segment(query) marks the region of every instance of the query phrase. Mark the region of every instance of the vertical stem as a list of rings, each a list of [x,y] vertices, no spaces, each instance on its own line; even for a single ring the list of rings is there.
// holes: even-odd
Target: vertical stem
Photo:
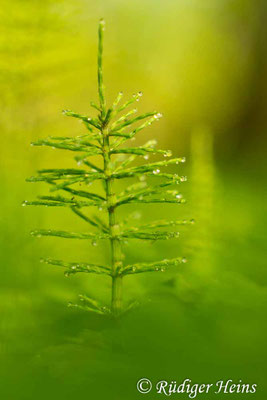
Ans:
[[[112,286],[111,309],[113,314],[117,316],[120,312],[122,307],[122,277],[118,273],[119,268],[122,266],[122,256],[121,245],[120,240],[115,237],[119,234],[119,225],[116,224],[115,206],[115,195],[113,191],[112,185],[113,181],[110,177],[111,172],[110,165],[111,160],[110,159],[109,137],[108,136],[107,131],[104,127],[102,131],[103,137],[104,167],[104,172],[106,176],[106,198],[108,207],[109,221],[109,229],[111,237],[110,240],[111,247],[112,265]]]
[[[99,27],[98,34],[99,38],[98,45],[98,90],[100,103],[100,107],[102,112],[102,117],[104,117],[106,107],[104,94],[103,73],[103,65],[102,67],[103,61],[103,36],[105,23],[103,19],[99,21]]]
[[[101,113],[99,118],[101,125],[101,131],[103,139],[102,144],[104,163],[104,172],[106,179],[105,189],[106,193],[106,198],[109,217],[109,227],[112,261],[112,287],[111,310],[114,315],[118,315],[120,313],[122,305],[122,277],[118,273],[119,269],[122,265],[122,253],[120,240],[116,238],[119,234],[119,225],[116,224],[115,205],[116,198],[113,192],[113,181],[111,177],[112,169],[111,170],[110,148],[107,124],[108,119],[106,113],[106,105],[104,93],[103,74],[103,68],[102,64],[103,56],[103,36],[105,21],[100,19],[98,35],[99,39],[98,48],[98,89]]]

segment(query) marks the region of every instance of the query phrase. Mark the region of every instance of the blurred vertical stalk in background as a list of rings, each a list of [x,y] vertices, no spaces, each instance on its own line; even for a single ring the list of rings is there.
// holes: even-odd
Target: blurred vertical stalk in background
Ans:
[[[216,200],[216,186],[215,169],[213,149],[213,132],[206,126],[202,126],[193,129],[191,136],[191,178],[192,184],[190,185],[191,191],[191,201],[194,211],[193,213],[197,222],[193,231],[193,246],[195,250],[194,255],[192,255],[192,267],[197,270],[202,277],[210,275],[213,265],[212,249],[214,246],[214,207]]]

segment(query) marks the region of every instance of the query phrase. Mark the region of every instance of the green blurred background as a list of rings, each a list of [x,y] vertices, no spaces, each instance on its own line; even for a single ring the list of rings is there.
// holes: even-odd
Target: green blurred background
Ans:
[[[266,29],[267,5],[264,0],[128,0],[42,0],[1,0],[0,57],[1,194],[0,387],[1,398],[8,400],[55,399],[100,399],[121,400],[142,398],[135,386],[138,379],[146,376],[154,382],[161,379],[182,381],[185,377],[199,383],[227,379],[259,384],[255,395],[222,395],[230,399],[266,399],[266,294],[265,246],[266,205],[264,193],[266,170],[264,149],[267,124],[267,60]],[[35,239],[28,234],[33,228],[84,229],[84,225],[65,209],[21,208],[21,202],[47,192],[44,185],[25,184],[25,179],[41,167],[73,166],[70,156],[62,151],[29,147],[31,140],[50,135],[81,134],[81,125],[60,115],[64,108],[87,114],[90,100],[96,100],[97,89],[96,78],[97,27],[100,16],[106,19],[104,75],[110,102],[121,89],[127,98],[140,89],[144,94],[138,111],[160,110],[165,118],[145,132],[147,139],[156,138],[161,148],[171,148],[176,156],[187,156],[187,162],[179,172],[188,176],[188,182],[181,186],[188,200],[186,206],[142,208],[143,218],[164,217],[195,217],[196,225],[182,229],[180,240],[146,246],[134,241],[125,251],[128,262],[151,261],[170,256],[185,255],[189,261],[178,271],[125,278],[125,299],[137,298],[143,305],[116,323],[67,308],[68,301],[76,301],[78,293],[87,293],[105,301],[109,300],[109,280],[91,276],[64,277],[61,269],[40,264],[39,257],[47,257],[99,261],[109,258],[105,243],[93,248],[90,244],[53,238]],[[197,397],[206,400],[217,396],[211,394]],[[145,396],[149,399],[157,399],[156,392]],[[137,143],[144,143],[140,133]]]

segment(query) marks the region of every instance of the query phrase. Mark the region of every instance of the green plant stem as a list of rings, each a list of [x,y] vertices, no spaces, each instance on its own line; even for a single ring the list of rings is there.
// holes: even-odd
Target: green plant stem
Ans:
[[[103,127],[102,131],[103,139],[104,165],[104,173],[106,176],[106,183],[105,187],[106,191],[106,200],[108,205],[109,225],[109,229],[111,237],[110,239],[112,262],[112,289],[111,308],[112,312],[115,316],[120,314],[122,306],[122,277],[118,273],[119,268],[122,266],[122,253],[120,240],[115,237],[119,235],[119,225],[116,224],[115,203],[116,200],[113,191],[113,181],[110,177],[111,170],[110,167],[111,160],[110,159],[110,152],[109,139],[107,129]]]
[[[105,110],[106,106],[104,94],[103,73],[102,63],[103,59],[103,41],[104,25],[104,21],[100,19],[99,27],[98,36],[99,34],[98,51],[98,90],[99,94],[100,106],[102,117],[105,115]]]

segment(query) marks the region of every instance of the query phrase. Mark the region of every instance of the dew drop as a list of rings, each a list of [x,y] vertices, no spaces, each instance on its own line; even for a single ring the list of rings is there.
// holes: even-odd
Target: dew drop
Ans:
[[[140,91],[136,94],[140,97],[144,96],[143,95],[143,92],[141,91]]]
[[[187,177],[185,176],[181,176],[180,181],[183,182],[187,181]]]
[[[177,199],[181,199],[183,197],[182,194],[178,194],[175,196]]]
[[[72,266],[71,268],[72,270],[76,270],[77,267],[76,266]]]
[[[162,113],[158,113],[154,115],[154,117],[156,120],[160,120],[158,119],[162,118]]]
[[[169,150],[168,150],[164,153],[164,157],[171,157],[172,156],[172,152]]]
[[[186,263],[187,261],[187,260],[184,256],[182,259],[182,263]]]
[[[195,220],[193,219],[191,219],[190,222],[191,224],[195,224]]]
[[[132,267],[132,271],[135,272],[136,271],[136,267]]]
[[[144,158],[146,160],[150,159],[149,158],[149,155],[145,155]]]
[[[71,274],[67,271],[63,273],[65,274],[64,275],[65,277],[69,277],[70,275]]]
[[[185,163],[186,161],[186,157],[183,157],[181,160],[182,163]]]
[[[165,268],[161,268],[161,272],[165,272]]]
[[[91,242],[92,246],[96,247],[97,246],[97,242],[94,240]]]
[[[23,207],[27,205],[28,202],[25,200],[22,204]]]

